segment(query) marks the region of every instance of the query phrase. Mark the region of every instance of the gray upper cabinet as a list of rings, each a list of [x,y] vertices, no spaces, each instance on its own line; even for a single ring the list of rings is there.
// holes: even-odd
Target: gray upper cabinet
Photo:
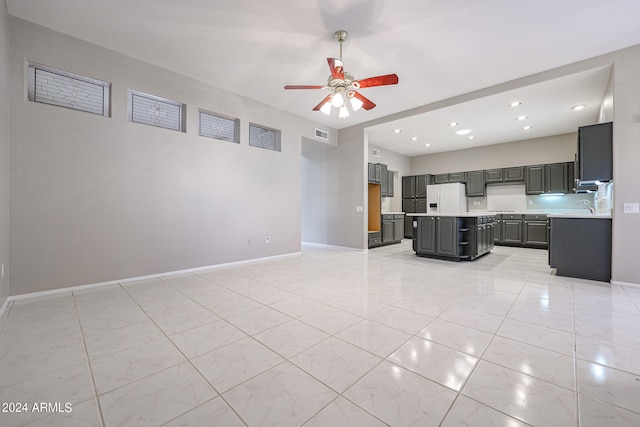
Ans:
[[[467,181],[467,173],[465,172],[457,172],[455,173],[450,173],[449,175],[448,182],[451,183],[466,183]]]
[[[494,183],[503,182],[503,171],[502,167],[497,169],[489,169],[485,171],[485,182],[488,183]]]
[[[370,163],[368,165],[368,182],[371,183],[380,183],[380,170],[381,172],[380,164],[376,164]]]
[[[580,127],[578,131],[578,144],[576,169],[579,180],[584,181],[610,181],[612,178],[612,132],[613,126],[612,122],[608,122],[589,126]]]
[[[533,166],[525,166],[525,193],[528,195],[537,195],[545,193],[545,165],[535,165]]]
[[[470,197],[483,196],[485,195],[485,170],[480,170],[478,171],[472,171],[467,173],[466,191],[466,195]]]
[[[504,168],[504,182],[525,182],[524,169],[523,165],[522,166],[514,167]]]
[[[441,184],[448,183],[449,181],[449,174],[447,173],[443,174],[438,174],[434,176],[434,183],[437,184]]]
[[[402,198],[411,198],[415,197],[416,183],[416,176],[402,176]]]
[[[388,171],[387,174],[387,197],[394,197],[394,174],[392,171]]]
[[[570,190],[568,186],[569,182],[568,173],[568,166],[566,162],[564,163],[558,163],[545,165],[545,192],[550,193],[566,193]]]
[[[378,166],[380,170],[379,175],[380,179],[379,181],[381,185],[381,197],[386,197],[388,196],[387,191],[387,182],[388,176],[387,165],[383,164],[378,164],[375,166]]]
[[[431,175],[416,175],[416,182],[415,197],[420,198],[426,198],[426,194],[427,186],[428,185],[432,184],[431,179]]]

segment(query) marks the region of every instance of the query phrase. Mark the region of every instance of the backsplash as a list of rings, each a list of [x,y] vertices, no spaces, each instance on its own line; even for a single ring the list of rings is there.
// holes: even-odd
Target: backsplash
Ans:
[[[586,211],[584,207],[577,204],[580,200],[588,199],[594,205],[594,193],[578,194],[571,194],[552,196],[525,195],[525,184],[514,184],[512,185],[486,185],[486,197],[473,197],[467,198],[467,204],[469,212],[478,211],[495,211],[502,212],[509,211],[524,212],[528,211],[533,212],[577,212]]]

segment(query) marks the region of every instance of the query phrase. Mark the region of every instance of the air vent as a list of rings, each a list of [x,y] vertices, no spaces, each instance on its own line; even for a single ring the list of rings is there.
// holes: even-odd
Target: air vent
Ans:
[[[380,150],[376,149],[372,149],[372,153],[373,157],[381,158],[381,154]]]
[[[328,132],[319,129],[315,129],[315,136],[318,138],[328,141],[329,137]]]

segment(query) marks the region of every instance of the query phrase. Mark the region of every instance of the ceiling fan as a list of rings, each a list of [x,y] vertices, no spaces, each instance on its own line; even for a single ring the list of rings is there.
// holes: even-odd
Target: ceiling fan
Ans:
[[[390,74],[358,80],[354,79],[353,75],[344,71],[342,59],[342,43],[346,40],[348,33],[343,30],[339,30],[334,33],[335,38],[340,44],[340,58],[327,58],[331,74],[328,78],[327,85],[286,85],[284,89],[328,89],[331,93],[324,98],[320,103],[313,108],[314,111],[321,111],[327,115],[330,115],[332,107],[339,108],[339,118],[349,117],[349,110],[347,105],[350,105],[352,110],[356,111],[362,108],[368,111],[377,105],[356,90],[371,87],[398,84],[398,76],[395,74]]]

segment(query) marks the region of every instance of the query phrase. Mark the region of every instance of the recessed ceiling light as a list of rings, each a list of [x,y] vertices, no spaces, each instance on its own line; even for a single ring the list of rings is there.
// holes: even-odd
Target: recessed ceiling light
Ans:
[[[418,139],[418,137],[415,136],[410,139],[413,141],[419,140]]]
[[[397,133],[396,134],[401,132],[401,129],[395,129],[394,128],[393,133]]]
[[[524,125],[523,130],[528,130],[532,129],[533,126],[529,126],[531,125],[527,126],[525,126]]]
[[[522,104],[520,101],[515,101],[513,102],[512,102],[507,106],[512,107],[516,107]]]
[[[467,129],[463,129],[455,132],[457,135],[466,135],[470,133],[472,131]]]
[[[573,107],[572,106],[572,110],[574,110],[578,111],[583,109],[587,106],[580,104],[582,105],[577,105]]]
[[[454,127],[458,125],[460,123],[456,122],[453,122],[449,123],[449,125],[450,127]]]
[[[475,136],[471,135],[467,137],[469,138],[467,139],[471,139],[470,140],[475,138]]]
[[[516,119],[516,120],[521,121],[527,119],[528,117],[524,115],[520,116],[519,115]]]
[[[432,145],[428,143],[424,145],[426,146],[424,147],[429,147]]]

